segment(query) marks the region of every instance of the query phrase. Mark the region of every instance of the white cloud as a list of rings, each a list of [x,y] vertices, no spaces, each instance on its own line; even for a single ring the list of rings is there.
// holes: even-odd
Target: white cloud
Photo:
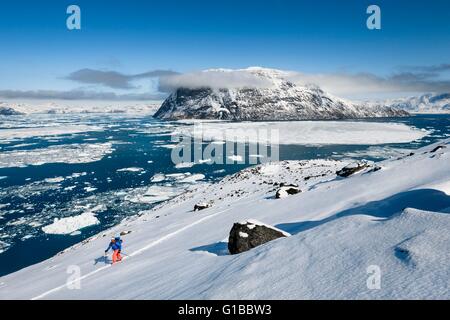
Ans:
[[[428,92],[450,92],[450,81],[439,76],[439,72],[445,65],[440,66],[416,67],[383,77],[368,73],[339,73],[309,74],[293,71],[274,71],[285,79],[294,83],[299,86],[317,86],[326,91],[338,96],[349,97],[360,97],[393,94],[398,94]],[[160,91],[170,92],[180,87],[194,89],[209,87],[214,89],[229,88],[268,88],[273,85],[272,81],[255,73],[256,68],[238,70],[218,69],[160,77]]]
[[[250,88],[264,88],[272,86],[272,82],[255,74],[249,72],[244,70],[215,69],[217,70],[210,70],[176,75],[164,76],[160,78],[160,91],[169,92],[182,87],[182,88],[197,89],[206,87],[214,89]]]

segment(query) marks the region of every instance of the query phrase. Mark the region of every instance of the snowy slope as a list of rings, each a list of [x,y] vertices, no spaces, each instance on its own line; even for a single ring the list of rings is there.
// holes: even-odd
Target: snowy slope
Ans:
[[[378,105],[371,106],[363,104],[355,104],[333,96],[316,87],[300,87],[287,80],[290,72],[256,67],[239,70],[218,69],[207,70],[203,73],[247,74],[248,78],[253,75],[255,83],[265,83],[256,87],[238,87],[216,88],[211,87],[191,88],[179,87],[166,99],[159,110],[155,113],[155,117],[162,119],[216,119],[239,120],[266,120],[270,121],[285,120],[308,120],[377,117],[406,116],[406,112]]]
[[[336,177],[335,172],[349,163],[329,160],[288,161],[263,165],[247,169],[212,185],[206,185],[172,200],[150,211],[124,221],[121,225],[67,250],[53,258],[10,275],[0,278],[0,298],[45,299],[75,298],[80,299],[98,298],[103,299],[130,298],[160,299],[223,298],[285,299],[306,298],[449,298],[450,265],[450,216],[444,212],[450,212],[450,139],[418,150],[412,155],[377,163],[382,169],[374,172],[370,169],[345,179]],[[277,240],[242,254],[231,256],[227,254],[226,240],[233,223],[247,219],[256,219],[290,233],[290,237]],[[112,267],[101,257],[110,237],[122,231],[132,231],[124,237],[126,260]],[[274,199],[275,190],[280,182],[297,183],[303,192],[283,199]],[[381,271],[381,290],[369,290],[366,284],[368,278],[367,267],[377,265]],[[71,275],[67,273],[67,267],[77,264],[81,269],[79,290],[67,288],[66,283]],[[194,205],[201,202],[211,203],[213,207],[193,213]]]
[[[398,99],[391,101],[386,102],[386,104],[392,107],[414,113],[450,113],[450,93],[435,94],[431,93],[428,93],[423,95],[415,97],[411,97],[402,99]]]

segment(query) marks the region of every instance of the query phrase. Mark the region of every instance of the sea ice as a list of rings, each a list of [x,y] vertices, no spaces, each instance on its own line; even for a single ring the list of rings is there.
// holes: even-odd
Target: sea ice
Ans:
[[[118,169],[117,172],[141,172],[145,170],[143,168],[135,167],[128,167],[130,168],[126,168]]]
[[[0,168],[23,167],[34,165],[43,165],[49,163],[62,163],[75,164],[95,162],[101,160],[105,155],[113,152],[112,143],[99,143],[97,144],[74,144],[51,146],[46,148],[42,148],[29,150],[21,150],[4,152],[0,153]]]
[[[230,140],[241,143],[245,143],[247,141],[251,143],[271,143],[272,132],[278,133],[279,137],[279,143],[289,145],[309,145],[313,144],[322,145],[338,144],[361,145],[374,145],[388,143],[404,143],[420,139],[430,133],[425,130],[421,130],[399,123],[358,122],[344,121],[288,121],[284,122],[216,122],[212,123],[206,122],[201,124],[201,127],[178,127],[178,134],[183,135],[193,136],[198,139],[202,139],[206,141],[214,141]],[[266,132],[266,135],[259,133]]]
[[[53,223],[42,228],[43,231],[48,234],[70,234],[76,231],[92,225],[96,225],[100,223],[100,222],[95,215],[95,212],[102,211],[105,207],[99,206],[85,212],[80,215],[61,219],[55,218]]]

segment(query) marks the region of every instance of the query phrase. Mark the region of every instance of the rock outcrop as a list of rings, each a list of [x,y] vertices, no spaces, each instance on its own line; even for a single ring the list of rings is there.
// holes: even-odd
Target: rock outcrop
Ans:
[[[298,185],[284,185],[282,184],[280,188],[276,191],[276,196],[275,194],[276,199],[279,199],[287,197],[290,195],[294,195],[299,193],[302,192]]]
[[[209,203],[199,203],[194,205],[194,212],[196,211],[200,211],[211,207],[213,206]]]
[[[289,236],[289,234],[273,227],[269,226],[257,221],[253,220],[249,220],[247,221],[234,224],[230,232],[228,244],[228,249],[231,254],[238,254],[244,252],[268,242],[276,239]]]
[[[371,165],[369,163],[365,162],[355,162],[346,166],[340,170],[336,172],[337,175],[345,178],[350,176],[367,168],[371,167]]]

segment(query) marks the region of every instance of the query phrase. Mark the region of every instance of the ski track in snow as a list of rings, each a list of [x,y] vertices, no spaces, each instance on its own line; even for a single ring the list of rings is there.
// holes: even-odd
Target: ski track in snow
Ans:
[[[165,241],[190,228],[207,220],[225,212],[231,210],[231,208],[226,209],[202,218],[173,232],[170,233],[156,240],[151,242],[145,246],[141,248],[122,258],[122,261],[132,257],[140,254]],[[99,268],[85,275],[73,280],[69,281],[65,284],[47,291],[31,299],[32,300],[39,300],[62,289],[87,278],[99,272],[112,267],[111,264]]]

